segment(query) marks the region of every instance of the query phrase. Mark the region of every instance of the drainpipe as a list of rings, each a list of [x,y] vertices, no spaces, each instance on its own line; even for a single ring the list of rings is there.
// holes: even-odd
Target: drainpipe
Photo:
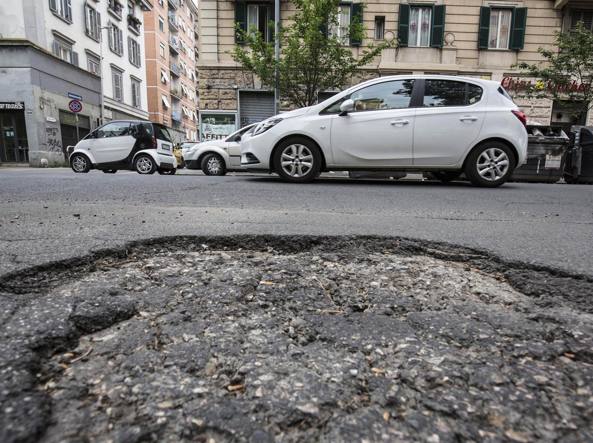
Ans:
[[[275,15],[274,22],[275,54],[275,60],[276,64],[275,69],[275,76],[274,99],[274,113],[275,115],[279,113],[279,103],[280,99],[279,94],[279,74],[277,65],[280,57],[280,38],[279,34],[280,26],[280,0],[275,0]]]

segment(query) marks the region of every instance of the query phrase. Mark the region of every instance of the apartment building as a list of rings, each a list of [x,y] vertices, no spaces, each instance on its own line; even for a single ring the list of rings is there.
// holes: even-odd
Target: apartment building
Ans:
[[[367,30],[362,42],[343,40],[356,55],[368,44],[386,39],[398,39],[399,47],[386,50],[376,62],[362,70],[353,82],[381,75],[436,73],[472,76],[504,82],[533,121],[544,123],[584,123],[588,116],[576,115],[572,106],[550,100],[528,100],[520,98],[521,82],[534,80],[522,78],[515,66],[522,62],[540,62],[539,46],[554,49],[555,32],[572,27],[580,20],[592,29],[593,0],[370,0],[362,2],[345,0],[339,7],[339,22],[347,26],[358,14]],[[262,86],[254,76],[242,71],[229,54],[237,43],[235,29],[236,24],[245,29],[255,26],[266,32],[265,22],[274,18],[274,2],[263,0],[201,0],[199,4],[199,19],[200,39],[198,43],[199,113],[202,138],[224,136],[225,128],[240,127],[273,114],[273,93]],[[281,1],[281,23],[286,23],[295,11],[290,1]],[[330,96],[334,91],[320,93],[320,100]],[[593,124],[593,118],[589,115],[588,121]],[[215,134],[204,132],[204,127]]]
[[[196,81],[195,56],[195,25],[198,11],[197,0],[155,0],[153,9],[144,13],[145,33],[148,109],[151,120],[168,126],[176,141],[197,140]]]
[[[28,162],[33,165],[63,163],[65,158],[66,147],[76,142],[103,121],[132,118],[147,119],[146,74],[144,58],[143,12],[152,9],[151,0],[1,0],[0,6],[0,162]]]

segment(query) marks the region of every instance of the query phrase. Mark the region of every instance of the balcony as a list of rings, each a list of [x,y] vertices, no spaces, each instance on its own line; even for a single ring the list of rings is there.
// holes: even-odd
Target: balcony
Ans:
[[[172,9],[178,9],[179,7],[179,0],[168,0],[169,7],[170,5]]]
[[[179,25],[178,23],[176,14],[172,12],[168,12],[169,29],[174,32],[178,32],[179,30]]]
[[[182,113],[180,109],[173,109],[171,112],[171,119],[176,122],[182,122]]]
[[[169,40],[169,46],[170,52],[174,54],[175,55],[179,55],[180,47],[179,42],[175,37],[171,36]]]
[[[128,24],[129,29],[133,32],[138,35],[140,35],[141,31],[142,21],[136,17],[131,14],[128,14],[127,18]]]
[[[174,63],[171,63],[170,66],[170,72],[177,77],[180,77],[181,73],[181,69],[178,64]]]
[[[123,4],[116,0],[109,0],[108,5],[108,12],[109,12],[117,18],[121,20],[122,18]]]
[[[182,98],[182,93],[180,88],[178,87],[180,86],[174,85],[176,86],[172,86],[170,90],[170,94],[173,98],[177,100],[181,100]]]

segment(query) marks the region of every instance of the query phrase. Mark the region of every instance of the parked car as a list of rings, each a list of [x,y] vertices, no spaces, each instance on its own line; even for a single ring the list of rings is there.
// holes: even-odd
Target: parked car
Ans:
[[[316,105],[277,115],[259,123],[253,130],[251,137],[241,143],[242,165],[250,170],[271,171],[292,182],[308,182],[314,180],[323,171],[336,170],[357,171],[403,171],[434,172],[446,181],[463,173],[475,185],[493,187],[503,184],[511,175],[514,169],[525,162],[527,146],[526,116],[515,104],[499,83],[480,79],[449,76],[411,75],[382,77],[356,85]]]
[[[175,174],[177,163],[172,151],[173,143],[170,134],[165,126],[147,121],[135,120],[121,120],[107,123],[94,130],[77,143],[69,158],[70,165],[75,173],[85,173],[92,169],[97,169],[107,173],[114,173],[118,170],[135,170],[141,174],[152,174],[156,172],[163,174]]]
[[[242,170],[241,164],[240,141],[248,136],[256,124],[252,124],[242,128],[223,139],[219,140],[212,140],[195,144],[184,148],[182,153],[187,169],[201,169],[207,175],[223,176],[226,172]]]

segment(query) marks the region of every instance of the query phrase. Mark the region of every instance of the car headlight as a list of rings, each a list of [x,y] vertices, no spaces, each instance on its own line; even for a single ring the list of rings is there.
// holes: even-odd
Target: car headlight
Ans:
[[[257,125],[254,130],[252,136],[255,136],[260,134],[270,129],[279,123],[284,119],[281,118],[276,118],[272,119],[269,119],[262,122]]]

